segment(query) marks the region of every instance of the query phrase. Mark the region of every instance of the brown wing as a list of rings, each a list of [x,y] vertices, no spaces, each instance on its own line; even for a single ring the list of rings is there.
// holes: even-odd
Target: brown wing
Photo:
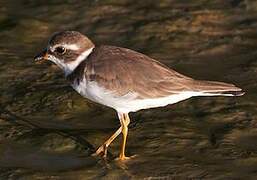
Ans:
[[[103,87],[107,89],[116,93],[117,95],[122,96],[127,94],[131,92],[135,92],[138,94],[138,98],[153,98],[162,97],[178,93],[185,90],[189,90],[191,88],[187,86],[194,80],[170,69],[164,65],[147,56],[129,49],[122,48],[110,46],[101,46],[94,49],[94,52],[90,55],[86,61],[86,78],[90,81],[95,81]]]

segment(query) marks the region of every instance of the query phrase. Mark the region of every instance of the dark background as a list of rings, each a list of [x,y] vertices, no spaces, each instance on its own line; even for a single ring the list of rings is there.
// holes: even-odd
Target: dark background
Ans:
[[[54,1],[32,0],[0,0],[0,144],[0,179],[113,179],[172,178],[183,179],[187,178],[200,179],[254,179],[257,175],[257,115],[256,111],[257,71],[257,2],[249,0],[162,0],[158,1],[142,0],[104,0],[86,1],[58,0]],[[108,161],[90,157],[90,153],[107,139],[120,124],[114,110],[90,102],[80,96],[68,85],[59,69],[50,64],[35,65],[32,57],[45,46],[50,35],[54,32],[63,30],[77,30],[85,34],[97,44],[107,44],[130,48],[148,55],[182,73],[197,79],[215,80],[233,83],[245,90],[247,94],[242,97],[198,97],[170,106],[131,113],[131,122],[127,150],[127,155],[138,155],[131,161],[122,164],[112,159],[118,155],[120,142],[119,137],[111,146]]]

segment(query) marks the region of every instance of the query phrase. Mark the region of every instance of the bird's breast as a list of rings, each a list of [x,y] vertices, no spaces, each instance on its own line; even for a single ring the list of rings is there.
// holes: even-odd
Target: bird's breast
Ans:
[[[136,97],[135,95],[130,93],[123,96],[117,96],[117,94],[113,91],[106,89],[94,81],[88,81],[85,77],[84,79],[79,81],[74,81],[71,85],[79,94],[86,98],[103,105],[113,108],[117,110],[120,107],[125,105],[128,100],[131,100],[135,98]]]

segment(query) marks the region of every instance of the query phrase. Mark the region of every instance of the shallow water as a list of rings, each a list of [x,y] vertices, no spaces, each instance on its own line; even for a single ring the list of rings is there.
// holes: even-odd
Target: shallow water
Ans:
[[[170,0],[152,1],[116,0],[74,1],[47,1],[15,0],[6,1],[0,0],[0,104],[1,108],[0,125],[0,179],[143,179],[183,179],[187,178],[198,179],[254,179],[257,175],[257,113],[256,109],[257,71],[257,5],[254,1],[234,0],[224,2],[220,0],[207,1],[203,0],[193,1]],[[108,160],[103,160],[89,156],[119,125],[116,114],[113,110],[83,99],[70,88],[58,68],[51,64],[35,65],[32,57],[45,46],[48,38],[54,31],[73,29],[85,33],[97,44],[107,44],[126,47],[142,52],[157,59],[178,71],[197,79],[215,80],[233,83],[246,90],[246,95],[237,98],[221,97],[192,98],[175,105],[132,113],[127,150],[127,155],[136,155],[132,161],[121,163],[114,160],[119,151],[120,137],[111,145]]]

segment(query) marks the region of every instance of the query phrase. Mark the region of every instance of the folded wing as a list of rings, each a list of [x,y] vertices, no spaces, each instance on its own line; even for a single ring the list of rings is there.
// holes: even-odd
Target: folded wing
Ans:
[[[177,72],[173,70],[153,59],[147,56],[132,50],[111,46],[101,46],[94,49],[95,52],[87,59],[86,72],[86,76],[87,80],[96,82],[106,89],[113,92],[118,96],[124,96],[130,93],[136,93],[138,99],[143,99],[147,98],[151,99],[169,96],[174,94],[178,94],[184,91],[193,91],[202,92],[208,94],[223,94],[242,91],[232,84],[207,81],[198,81]]]

